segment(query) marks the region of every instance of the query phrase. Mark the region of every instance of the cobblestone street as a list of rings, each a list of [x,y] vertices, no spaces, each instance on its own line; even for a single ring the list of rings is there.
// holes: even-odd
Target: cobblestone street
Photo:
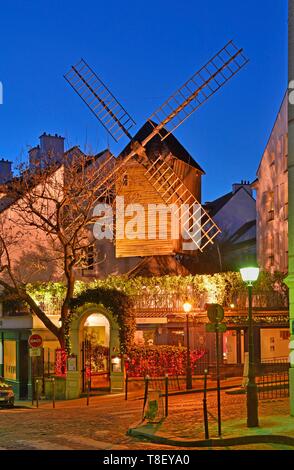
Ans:
[[[41,402],[39,409],[33,408],[16,408],[12,410],[1,409],[0,414],[1,423],[0,436],[0,446],[2,450],[23,449],[54,450],[87,449],[110,449],[114,450],[135,449],[175,449],[175,447],[165,446],[142,441],[126,435],[128,428],[140,421],[142,414],[142,400],[132,397],[126,402],[123,396],[108,396],[91,397],[90,406],[86,407],[86,399],[64,402],[57,402],[56,409],[52,409],[52,404]],[[202,394],[197,394],[171,396],[169,400],[169,416],[163,426],[163,430],[176,437],[203,439]],[[222,392],[222,416],[223,422],[244,418],[246,414],[246,404],[244,395],[229,395]],[[261,401],[259,407],[261,428],[263,416],[289,415],[287,398],[273,401]],[[209,392],[208,397],[209,421],[211,437],[216,437],[216,421],[217,409],[215,392]],[[235,447],[231,449],[282,449],[288,447],[280,445],[261,444]],[[294,437],[294,426],[290,434]]]

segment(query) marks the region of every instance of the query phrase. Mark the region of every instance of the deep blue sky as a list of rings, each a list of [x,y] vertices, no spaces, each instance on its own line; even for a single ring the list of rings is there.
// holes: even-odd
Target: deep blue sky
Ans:
[[[133,116],[138,126],[174,91],[231,38],[245,51],[251,62],[243,70],[174,133],[206,171],[203,181],[203,201],[212,199],[230,190],[232,183],[244,179],[253,179],[286,88],[287,0],[209,0],[172,0],[126,1],[68,0],[2,0],[0,15],[0,79],[4,87],[4,103],[0,108],[0,156],[17,161],[25,158],[28,147],[37,145],[39,135],[45,131],[64,135],[67,139],[67,147],[79,143],[83,149],[85,144],[93,151],[98,151],[110,144],[112,151],[117,152],[127,141],[116,147],[92,114],[64,80],[62,75],[83,56]]]

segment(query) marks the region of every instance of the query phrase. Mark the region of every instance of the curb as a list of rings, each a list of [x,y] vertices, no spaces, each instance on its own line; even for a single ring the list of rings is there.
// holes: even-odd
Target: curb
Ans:
[[[203,389],[190,389],[188,390],[183,390],[169,391],[168,396],[184,395],[188,394],[199,393],[203,393]],[[234,393],[245,393],[245,391],[243,392],[239,392],[240,388],[240,386],[236,385],[229,385],[221,387],[220,388],[221,391],[232,390],[231,392],[225,392],[233,394],[234,390],[233,389],[239,390]],[[209,387],[211,388],[207,388],[207,392],[211,392],[219,390],[216,388],[218,387]],[[143,400],[144,397],[140,396],[139,397],[135,397],[134,400]],[[162,390],[160,395],[165,396],[164,392]]]
[[[169,396],[178,395],[188,394],[195,393],[203,393],[203,389],[190,389],[192,390],[187,390],[173,391],[169,392]],[[223,385],[225,386],[221,386],[220,389],[222,391],[234,389],[238,389],[241,387],[237,385]],[[217,387],[209,387],[208,389],[207,387],[207,392],[217,391],[218,390]]]
[[[139,438],[145,438],[154,443],[180,447],[222,447],[240,445],[244,445],[254,443],[272,443],[288,445],[294,447],[294,437],[279,435],[252,435],[223,438],[219,438],[204,440],[194,440],[190,439],[186,440],[181,438],[175,439],[157,435],[151,434],[135,428],[130,428],[127,433],[127,435]]]

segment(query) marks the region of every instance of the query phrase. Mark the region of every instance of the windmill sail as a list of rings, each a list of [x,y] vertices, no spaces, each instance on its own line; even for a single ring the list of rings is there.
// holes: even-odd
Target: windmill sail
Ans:
[[[198,249],[202,251],[209,243],[213,243],[215,236],[220,232],[219,228],[174,171],[172,166],[161,156],[151,161],[146,155],[145,147],[156,135],[160,135],[161,141],[165,139],[196,110],[212,96],[246,65],[248,60],[243,53],[243,49],[238,49],[234,42],[230,41],[218,52],[196,73],[152,114],[148,120],[151,125],[151,131],[141,143],[132,141],[129,152],[117,159],[110,170],[106,166],[101,168],[96,183],[97,201],[102,200],[115,185],[125,170],[127,162],[133,157],[146,168],[145,176],[157,191],[165,203],[175,203],[181,206],[188,206],[187,213],[181,213],[181,219],[185,219],[186,231]],[[84,60],[81,60],[76,66],[72,66],[69,72],[65,75],[66,79],[117,142],[124,134],[132,140],[130,130],[135,122]],[[192,214],[192,209],[194,205],[198,206],[199,210]]]
[[[180,88],[172,95],[152,114],[148,120],[156,132],[160,134],[163,140],[190,116],[196,110],[223,86],[242,68],[247,64],[248,60],[243,53],[243,49],[238,49],[231,40]],[[160,132],[164,128],[169,132],[162,134]]]
[[[63,76],[98,119],[105,128],[111,135],[117,143],[124,134],[131,139],[130,130],[136,123],[121,104],[117,100],[107,87],[85,61],[82,58],[76,65],[72,66],[70,70]]]
[[[186,233],[196,247],[201,251],[221,232],[217,224],[211,218],[184,183],[174,171],[171,165],[166,162],[160,155],[152,164],[149,160],[142,162],[146,169],[145,175],[148,180],[157,191],[166,204],[175,204],[180,212],[179,219],[181,221]]]

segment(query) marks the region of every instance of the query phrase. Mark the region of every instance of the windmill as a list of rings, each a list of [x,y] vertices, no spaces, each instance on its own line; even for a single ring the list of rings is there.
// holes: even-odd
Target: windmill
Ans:
[[[99,175],[96,182],[97,200],[103,198],[111,188],[113,188],[124,170],[128,161],[133,158],[145,168],[145,176],[158,193],[166,205],[172,203],[179,207],[188,207],[180,215],[180,221],[184,221],[185,230],[196,247],[201,251],[214,240],[220,230],[183,181],[175,172],[169,161],[161,155],[152,158],[147,157],[145,149],[147,144],[157,135],[163,141],[176,129],[195,111],[201,106],[245,66],[248,60],[243,53],[243,49],[239,49],[231,40],[220,50],[199,70],[158,108],[148,119],[151,129],[149,133],[142,142],[135,141],[131,134],[131,130],[136,123],[87,63],[82,59],[63,76],[117,143],[123,136],[127,136],[131,141],[130,149],[128,153],[115,159],[111,154],[99,168]],[[199,208],[195,214],[193,207]]]

